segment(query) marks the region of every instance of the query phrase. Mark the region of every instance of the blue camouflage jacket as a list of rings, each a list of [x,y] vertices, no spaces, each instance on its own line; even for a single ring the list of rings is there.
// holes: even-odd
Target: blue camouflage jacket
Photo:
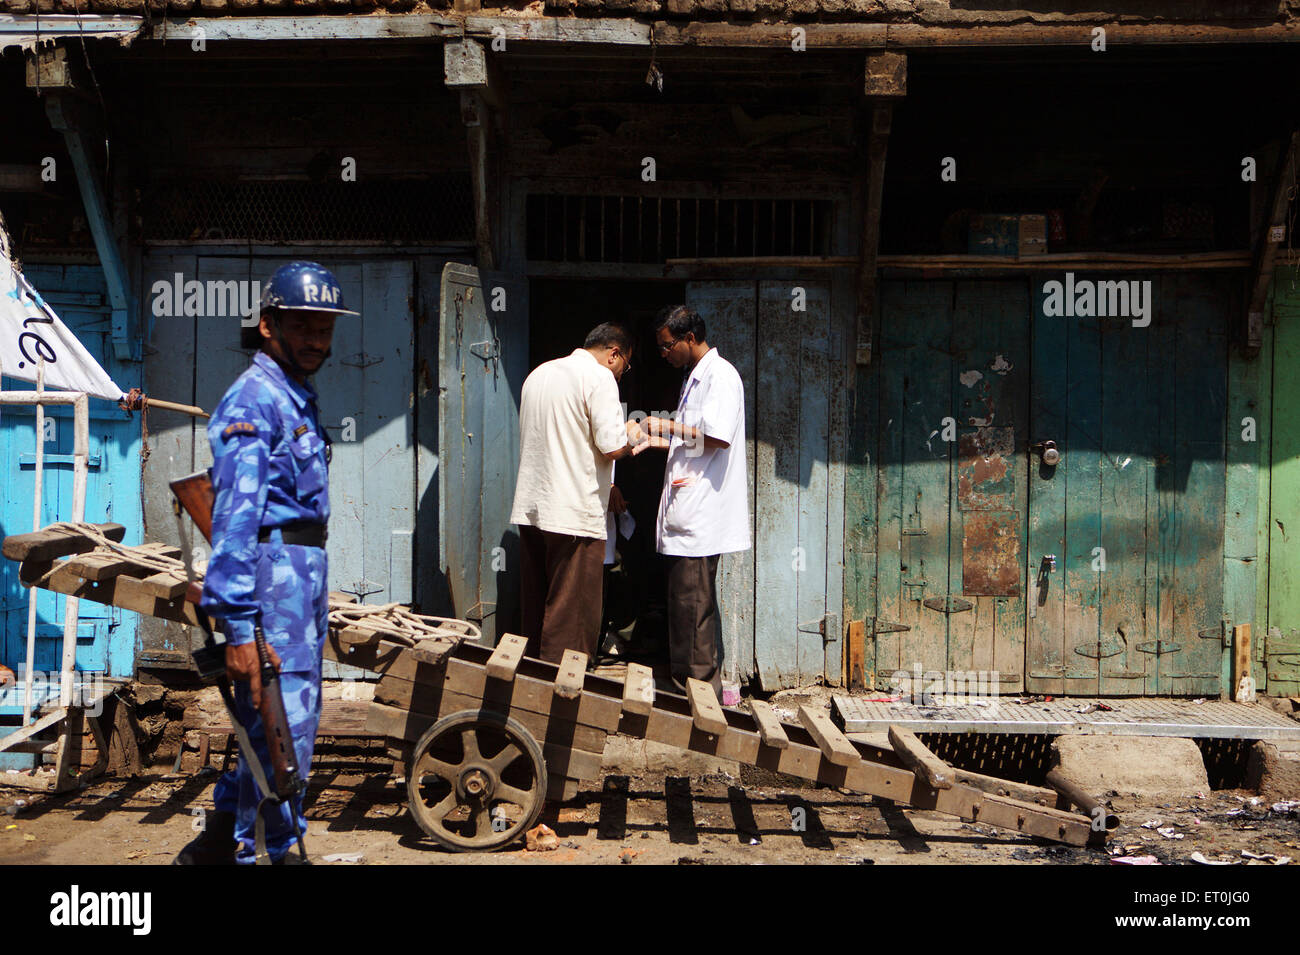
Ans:
[[[300,521],[326,523],[329,517],[327,440],[320,426],[316,391],[309,385],[294,381],[267,353],[259,352],[250,366],[227,391],[211,417],[207,430],[213,457],[211,475],[215,496],[212,527],[213,546],[200,605],[208,613],[223,620],[227,640],[235,646],[253,641],[259,602],[257,591],[258,529]],[[309,581],[303,581],[303,603],[310,601]]]

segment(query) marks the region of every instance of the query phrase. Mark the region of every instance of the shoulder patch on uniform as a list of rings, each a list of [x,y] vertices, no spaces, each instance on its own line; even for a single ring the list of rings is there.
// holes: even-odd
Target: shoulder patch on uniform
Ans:
[[[256,426],[250,422],[235,422],[228,425],[222,432],[222,438],[227,439],[235,435],[246,434],[256,434],[257,430]]]
[[[301,424],[298,428],[294,429],[293,434],[294,439],[300,438],[300,437],[307,432],[308,428],[307,424]]]

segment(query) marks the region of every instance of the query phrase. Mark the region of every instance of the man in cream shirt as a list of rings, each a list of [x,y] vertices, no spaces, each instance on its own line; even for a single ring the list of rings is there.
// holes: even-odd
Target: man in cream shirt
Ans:
[[[575,649],[592,658],[597,653],[602,611],[602,576],[613,461],[645,447],[643,435],[635,423],[625,423],[617,382],[629,367],[633,341],[623,327],[606,322],[591,330],[583,345],[568,356],[543,363],[523,383],[520,413],[520,462],[511,519],[521,530],[521,629],[529,641],[529,654],[550,662],[560,662],[566,649]]]
[[[718,561],[722,553],[747,550],[751,545],[747,492],[743,384],[737,370],[707,343],[705,323],[697,313],[683,305],[664,310],[654,330],[659,351],[672,366],[686,371],[674,419],[647,418],[642,425],[656,447],[667,446],[668,457],[656,528],[657,549],[668,561],[668,612],[670,665],[673,681],[683,688],[688,677],[710,683],[721,699],[722,638],[716,588]]]

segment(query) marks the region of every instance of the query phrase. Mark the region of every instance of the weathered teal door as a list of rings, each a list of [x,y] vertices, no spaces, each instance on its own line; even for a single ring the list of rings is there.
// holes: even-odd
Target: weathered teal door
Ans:
[[[1126,281],[1151,281],[1153,307],[1150,325],[1135,327],[1130,317],[1067,317],[1045,314],[1043,284],[1063,275],[1044,273],[1028,279],[987,282],[888,282],[883,285],[879,386],[878,571],[876,618],[867,620],[874,643],[877,685],[888,686],[895,671],[962,674],[957,683],[982,673],[1002,691],[1078,695],[1217,695],[1220,680],[1225,476],[1226,319],[1231,307],[1231,280],[1213,276],[1121,276]]]
[[[1028,623],[1028,690],[1075,695],[1210,695],[1220,690],[1225,469],[1226,319],[1232,306],[1230,281],[1218,276],[1128,275],[1125,281],[1151,281],[1151,324],[1138,328],[1129,317],[1050,317],[1044,314],[1043,281],[1035,281],[1031,425],[1033,442],[1055,441],[1062,457],[1053,468],[1037,453],[1030,457],[1029,582],[1033,603]],[[1117,277],[1077,275],[1076,283]]]
[[[897,671],[984,673],[989,687],[995,673],[1002,692],[1021,689],[1025,609],[1023,540],[1026,502],[1025,454],[1028,296],[1024,282],[890,282],[882,288],[882,340],[880,388],[878,611],[873,622],[877,683],[887,687]]]

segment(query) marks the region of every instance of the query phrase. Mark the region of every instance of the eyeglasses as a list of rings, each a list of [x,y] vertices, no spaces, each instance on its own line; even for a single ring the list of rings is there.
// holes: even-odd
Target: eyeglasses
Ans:
[[[657,346],[660,354],[665,354],[671,350],[675,345],[684,339],[679,338],[675,338],[670,342],[665,344],[660,342]]]

